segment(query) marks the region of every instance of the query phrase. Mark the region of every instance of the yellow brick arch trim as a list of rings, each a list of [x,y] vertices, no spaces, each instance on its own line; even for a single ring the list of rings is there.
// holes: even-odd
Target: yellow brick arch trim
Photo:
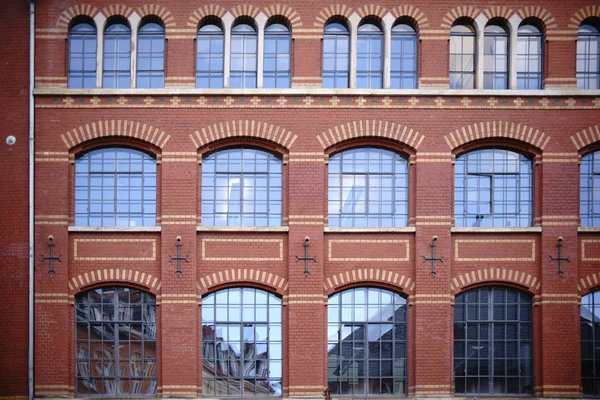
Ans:
[[[361,7],[356,10],[357,14],[359,15],[361,19],[366,17],[369,16],[376,16],[380,18],[383,18],[388,12],[388,10],[384,7],[378,5],[370,4],[369,5],[365,5]]]
[[[341,16],[347,18],[349,18],[353,11],[351,7],[343,4],[334,4],[336,5],[331,5],[323,9],[319,12],[313,25],[315,27],[322,29],[324,28],[325,24],[331,17],[336,16]]]
[[[254,6],[247,4],[243,4],[235,7],[230,10],[230,11],[234,18],[242,17],[243,16],[247,16],[252,18],[256,18],[260,11],[260,9]]]
[[[166,144],[171,136],[163,131],[147,124],[139,122],[126,120],[103,120],[80,126],[61,135],[61,139],[67,148],[70,149],[86,141],[104,137],[129,137],[148,142],[162,149]]]
[[[84,290],[88,286],[105,283],[126,282],[132,283],[143,286],[151,292],[156,293],[160,292],[161,286],[161,282],[159,278],[147,273],[136,270],[128,269],[107,268],[89,271],[71,278],[68,281],[68,286],[71,293],[76,293]]]
[[[527,6],[517,11],[517,14],[524,20],[531,17],[537,18],[543,22],[545,27],[546,33],[550,31],[559,28],[554,17],[550,12],[543,8],[538,6]]]
[[[214,16],[220,18],[224,16],[227,11],[226,9],[218,5],[214,4],[211,4],[200,7],[193,12],[188,19],[187,26],[197,29],[200,22],[203,19],[208,16]]]
[[[147,16],[152,15],[156,16],[160,18],[164,24],[166,30],[170,29],[175,28],[176,24],[175,19],[171,13],[166,7],[155,4],[147,4],[140,7],[136,10],[137,13],[142,19]]]
[[[467,17],[475,20],[480,13],[482,13],[478,9],[471,6],[461,6],[453,9],[447,13],[444,17],[442,21],[441,28],[449,30],[454,22],[458,19],[463,17]]]
[[[259,138],[276,143],[289,150],[297,139],[297,135],[281,127],[265,122],[250,120],[240,120],[236,121],[231,121],[223,122],[200,129],[189,136],[197,149],[211,142],[229,138]]]
[[[568,27],[574,29],[578,29],[582,21],[590,17],[600,17],[600,5],[591,5],[582,8],[575,13],[570,19]]]
[[[412,294],[415,288],[415,281],[409,277],[393,271],[378,269],[372,269],[364,268],[347,271],[332,275],[326,278],[324,282],[324,289],[328,295],[335,293],[341,287],[352,284],[361,283],[369,284],[367,283],[377,282],[399,288],[403,293]]]
[[[410,5],[405,5],[403,6],[398,6],[391,10],[391,14],[395,19],[406,16],[414,19],[417,23],[417,29],[429,28],[429,22],[427,16],[418,8],[414,6]]]
[[[594,125],[584,129],[571,136],[570,138],[575,147],[580,150],[586,146],[598,141],[600,141],[600,129],[598,125]]]
[[[583,295],[593,291],[597,289],[600,284],[600,272],[594,273],[586,276],[580,279],[577,285],[578,292]]]
[[[326,149],[336,144],[346,140],[352,139],[374,137],[389,139],[403,143],[415,149],[417,149],[424,139],[425,136],[411,128],[401,124],[382,120],[358,120],[339,125],[317,135],[317,139],[323,148]]]
[[[456,276],[451,280],[450,289],[456,294],[462,291],[465,287],[484,282],[502,282],[511,283],[527,287],[530,292],[535,293],[539,291],[541,287],[541,280],[530,274],[520,271],[503,268],[488,268],[475,270]]]
[[[202,277],[198,280],[197,285],[200,295],[203,295],[209,292],[215,287],[227,284],[238,283],[241,285],[248,282],[256,283],[270,288],[275,292],[282,295],[288,291],[288,281],[282,277],[267,271],[243,268],[238,268],[221,271],[209,274]]]
[[[514,10],[504,6],[494,6],[487,9],[483,12],[485,16],[489,19],[496,18],[502,18],[506,20],[508,20],[515,14]]]
[[[57,28],[66,34],[68,34],[69,25],[73,19],[78,16],[87,16],[93,19],[99,12],[97,8],[89,4],[79,4],[69,8],[62,12],[57,21]],[[97,27],[97,29],[101,29],[101,27]]]
[[[452,150],[460,146],[469,142],[481,139],[507,138],[521,141],[529,144],[540,150],[544,149],[552,137],[539,130],[523,124],[505,121],[487,121],[464,126],[444,136],[445,141]]]
[[[124,4],[113,4],[107,6],[102,9],[102,13],[108,18],[112,16],[118,15],[127,18],[135,11],[130,7]]]
[[[299,14],[292,8],[286,5],[279,4],[275,4],[267,7],[262,12],[269,18],[276,16],[282,16],[286,18],[290,23],[293,34],[293,30],[302,27],[302,22]]]

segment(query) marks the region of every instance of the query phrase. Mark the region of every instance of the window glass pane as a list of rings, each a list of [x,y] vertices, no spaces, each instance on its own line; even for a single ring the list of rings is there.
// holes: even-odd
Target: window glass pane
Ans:
[[[349,42],[350,38],[347,29],[342,25],[338,23],[331,23],[325,26],[325,34],[323,40],[323,87],[336,88],[334,87],[347,88],[349,84],[348,76],[349,72]]]
[[[96,32],[95,27],[87,23],[81,23],[72,27],[69,33],[68,77],[68,87],[73,88],[94,88],[96,85],[95,79],[96,75]]]

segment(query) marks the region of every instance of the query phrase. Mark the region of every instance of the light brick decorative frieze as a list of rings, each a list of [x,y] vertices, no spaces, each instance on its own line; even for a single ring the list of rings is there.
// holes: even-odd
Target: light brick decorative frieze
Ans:
[[[481,11],[471,6],[461,6],[453,9],[446,14],[442,21],[441,28],[449,30],[454,22],[458,19],[464,17],[470,18],[474,20],[481,12]]]
[[[344,4],[334,4],[336,5],[331,5],[323,9],[319,12],[313,25],[318,28],[323,29],[326,23],[331,17],[336,16],[341,16],[347,18],[349,18],[353,11],[352,8]]]
[[[354,261],[363,262],[408,262],[410,259],[410,240],[380,239],[330,239],[328,242],[328,261],[333,262],[350,262]],[[396,257],[381,257],[381,254],[389,254],[388,252],[390,247],[398,250]],[[334,244],[340,248],[339,253],[345,255],[342,257],[334,257]],[[352,249],[359,249],[360,257],[356,256],[352,257],[349,253]],[[377,256],[371,256],[368,254],[377,254]],[[382,251],[384,247],[387,251]],[[371,247],[373,250],[368,249]]]
[[[72,277],[68,281],[68,285],[69,289],[72,293],[84,290],[85,287],[93,284],[117,282],[131,282],[145,287],[153,293],[158,293],[161,288],[161,282],[159,278],[148,273],[136,270],[121,268],[107,268],[103,269],[94,270]]]
[[[411,278],[397,272],[376,268],[363,268],[361,269],[355,269],[332,275],[326,278],[324,284],[324,290],[330,295],[337,291],[341,287],[355,283],[365,283],[380,282],[397,287],[401,291],[408,294],[413,294],[415,287],[415,281]]]
[[[580,279],[577,285],[578,290],[582,295],[591,291],[600,285],[600,272],[594,273],[586,276]]]
[[[273,273],[266,271],[258,270],[250,268],[233,269],[225,270],[205,275],[198,280],[197,288],[202,295],[211,291],[213,287],[231,283],[242,283],[253,282],[270,287],[275,292],[281,294],[286,293],[288,289],[288,282],[285,278]]]
[[[570,137],[572,142],[578,151],[587,146],[600,140],[600,130],[599,125],[595,125],[584,129],[576,133]]]
[[[578,29],[582,21],[590,17],[600,17],[600,5],[589,5],[591,6],[584,7],[577,11],[570,19],[568,27],[572,29]]]
[[[537,277],[525,272],[506,268],[488,268],[475,270],[453,277],[450,286],[451,291],[456,294],[462,291],[465,287],[484,282],[505,282],[512,283],[527,287],[532,292],[540,291],[541,285],[541,280]]]
[[[138,15],[142,18],[146,16],[153,15],[159,17],[164,24],[167,35],[169,30],[176,27],[175,19],[171,13],[167,8],[161,5],[155,4],[146,4],[146,5],[139,7],[136,11]]]
[[[77,261],[155,261],[157,257],[157,240],[150,238],[146,239],[120,238],[77,238],[73,240],[73,258]],[[110,247],[110,251],[105,248],[99,250],[93,245],[106,244]],[[85,246],[85,255],[81,255],[81,248]],[[151,254],[145,254],[149,245]],[[128,254],[128,256],[116,255],[119,253]],[[89,254],[95,250],[97,252],[93,255]],[[136,256],[130,255],[135,253],[140,254]]]
[[[533,239],[456,239],[454,242],[454,261],[461,262],[534,262],[536,259],[536,241]],[[495,250],[500,251],[506,254],[506,250],[512,250],[508,253],[513,257],[493,257],[487,256]],[[459,248],[464,245],[469,250],[462,250],[459,254]],[[520,252],[515,256],[516,251]],[[467,255],[461,255],[467,252]],[[517,247],[516,245],[523,245]]]
[[[105,137],[130,137],[148,142],[162,149],[172,136],[155,127],[140,122],[125,120],[102,120],[95,122],[80,126],[61,135],[61,139],[67,148],[70,149],[84,142],[98,138]]]
[[[521,141],[532,145],[542,151],[551,139],[551,137],[538,129],[523,124],[506,121],[488,121],[464,126],[443,137],[449,147],[453,150],[460,146],[469,142],[481,139],[485,139],[506,138]]]
[[[263,9],[263,13],[269,18],[275,16],[281,16],[288,20],[289,24],[291,25],[292,33],[293,34],[295,29],[302,27],[302,22],[298,13],[292,8],[286,5],[282,4],[274,4]]]
[[[382,18],[388,13],[387,9],[381,6],[373,4],[367,4],[369,5],[364,5],[356,10],[356,14],[357,13],[361,19],[370,16],[374,16]]]
[[[425,136],[411,128],[398,123],[380,120],[360,120],[338,125],[316,136],[324,150],[336,144],[349,139],[372,137],[377,137],[394,140],[405,144],[416,150],[424,139]]]
[[[239,137],[246,138],[255,137],[274,142],[289,150],[297,139],[297,135],[281,127],[266,122],[250,120],[239,120],[237,121],[227,121],[212,125],[195,132],[189,136],[196,148],[202,147],[209,143],[223,139]]]
[[[284,240],[280,239],[268,239],[262,238],[258,239],[250,238],[247,239],[243,238],[227,239],[229,238],[203,238],[201,242],[202,250],[202,260],[207,261],[228,261],[232,262],[249,261],[253,262],[264,261],[283,261]],[[233,243],[237,243],[234,248],[240,253],[237,253],[232,250],[225,251],[226,255],[213,255],[212,251],[225,250],[219,247]],[[256,248],[256,245],[260,245],[261,253],[255,253],[250,256],[244,255]],[[209,254],[207,249],[209,242],[216,245]],[[268,254],[265,250],[275,250],[275,253]]]

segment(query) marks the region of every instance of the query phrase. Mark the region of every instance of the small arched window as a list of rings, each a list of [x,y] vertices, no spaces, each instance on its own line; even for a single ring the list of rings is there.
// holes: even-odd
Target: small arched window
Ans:
[[[264,79],[263,86],[266,88],[289,88],[291,84],[291,33],[288,27],[284,24],[275,22],[268,25],[265,30],[264,43]]]
[[[493,20],[485,27],[484,34],[484,78],[483,89],[508,89],[509,63],[509,36],[507,27],[500,21]]]
[[[580,169],[580,210],[581,226],[586,227],[595,227],[600,226],[600,151],[589,153],[582,157]]]
[[[196,85],[197,88],[223,88],[224,84],[224,31],[219,21],[208,21],[199,28],[197,36]]]
[[[324,29],[323,48],[323,79],[322,84],[324,88],[349,88],[349,83],[350,57],[349,55],[350,47],[350,33],[348,28],[343,22],[334,21],[327,24]]]
[[[257,84],[257,31],[253,25],[249,22],[239,22],[233,26],[231,37],[231,60],[230,83],[230,88],[256,88]]]
[[[526,21],[520,25],[518,30],[517,53],[517,89],[542,89],[543,56],[543,32],[534,24]]]
[[[451,89],[474,89],[476,65],[475,53],[476,43],[476,35],[474,27],[469,21],[463,20],[457,20],[451,28],[450,44],[449,75]]]
[[[103,71],[103,88],[129,88],[131,77],[131,31],[127,23],[118,18],[111,21],[107,26],[104,33],[104,48]]]
[[[155,22],[147,22],[140,27],[138,34],[137,73],[137,88],[164,88],[164,76],[165,34],[163,26]]]
[[[358,29],[357,48],[357,77],[356,84],[357,88],[373,88],[375,89],[383,87],[383,33],[381,27],[372,21],[365,21],[359,25]]]
[[[406,21],[399,20],[392,28],[391,37],[391,50],[390,87],[396,89],[415,89],[417,86],[417,33],[414,27]]]
[[[69,30],[68,84],[69,88],[96,88],[96,60],[97,38],[96,28],[91,20],[84,22],[78,23]]]
[[[577,86],[578,89],[600,89],[600,20],[591,18],[583,21],[579,28],[577,44],[577,60],[576,64]]]

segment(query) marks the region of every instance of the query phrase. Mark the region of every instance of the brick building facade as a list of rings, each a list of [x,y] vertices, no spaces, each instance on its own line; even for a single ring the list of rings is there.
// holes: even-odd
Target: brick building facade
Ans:
[[[169,1],[161,3],[62,0],[35,2],[35,131],[34,284],[34,397],[96,396],[221,397],[258,396],[321,397],[328,387],[334,396],[432,397],[521,396],[574,398],[600,394],[600,358],[596,358],[594,293],[600,285],[600,221],[596,213],[595,154],[600,148],[598,66],[600,7],[590,0],[519,2],[320,2],[219,2]],[[2,215],[2,290],[7,307],[2,323],[1,399],[27,396],[27,64],[29,4],[3,0],[12,17],[1,29],[11,45],[4,49],[4,128],[18,139],[14,145],[5,145],[0,163],[9,184],[0,195],[7,205]],[[61,260],[39,259],[50,251]]]

